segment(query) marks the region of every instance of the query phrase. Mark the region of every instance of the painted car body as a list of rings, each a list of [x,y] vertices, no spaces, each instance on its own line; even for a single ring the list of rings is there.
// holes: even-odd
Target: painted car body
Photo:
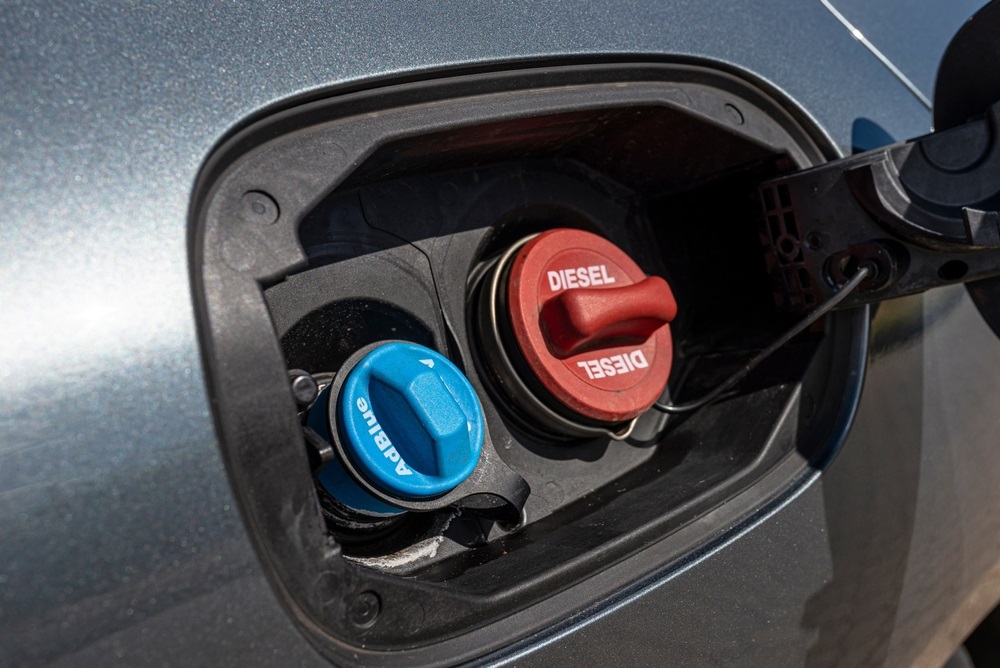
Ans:
[[[789,95],[848,153],[855,119],[868,118],[897,139],[923,134],[930,127],[930,111],[820,3],[608,3],[599,7],[554,1],[539,4],[442,2],[433,7],[371,3],[135,6],[13,3],[0,12],[4,67],[0,71],[0,273],[0,618],[5,634],[0,664],[96,664],[325,665],[325,661],[300,634],[275,595],[246,533],[220,453],[206,387],[192,298],[189,213],[200,169],[215,145],[245,123],[281,106],[386,82],[466,70],[622,57],[707,59],[747,71]],[[743,522],[734,536],[648,577],[618,596],[492,658],[530,665],[615,661],[631,664],[901,665],[942,662],[1000,597],[1000,461],[993,410],[1000,388],[1000,345],[960,286],[884,304],[872,318],[869,369],[854,426],[838,458],[798,494]],[[850,4],[837,6],[927,94],[937,53],[974,7]]]

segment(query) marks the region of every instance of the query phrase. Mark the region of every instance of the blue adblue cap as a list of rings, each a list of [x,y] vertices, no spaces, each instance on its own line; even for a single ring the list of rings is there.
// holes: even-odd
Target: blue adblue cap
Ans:
[[[484,421],[481,406],[469,381],[450,360],[429,348],[406,342],[390,342],[376,348],[363,357],[350,371],[336,399],[337,425],[345,451],[360,474],[387,494],[405,499],[420,499],[439,495],[454,489],[470,475],[478,463],[484,436]]]

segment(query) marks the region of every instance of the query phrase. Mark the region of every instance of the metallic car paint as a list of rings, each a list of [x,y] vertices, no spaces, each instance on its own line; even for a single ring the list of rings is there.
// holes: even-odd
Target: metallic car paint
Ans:
[[[83,7],[73,3],[12,2],[0,14],[4,66],[0,71],[0,309],[0,621],[5,631],[0,664],[229,663],[246,666],[323,664],[280,607],[245,534],[216,443],[195,330],[189,274],[188,206],[200,167],[214,146],[246,118],[291,101],[400,75],[419,76],[460,67],[578,56],[702,57],[740,66],[780,87],[807,109],[846,151],[853,119],[866,116],[899,138],[925,132],[930,114],[818,4],[788,0],[764,6],[751,2],[610,2],[598,7],[567,2],[376,6],[372,3],[286,3]],[[996,379],[1000,349],[966,298],[951,291],[911,299],[923,320],[948,298],[956,302],[923,334],[891,334],[873,363],[856,434],[827,477],[727,548],[600,621],[565,636],[532,657],[538,664],[584,656],[622,661],[769,657],[824,665],[854,650],[896,665],[914,658],[942,658],[1000,594],[994,512],[1000,466],[992,424]],[[858,491],[870,496],[860,537],[839,513]],[[880,556],[906,571],[865,572]],[[854,471],[870,484],[859,491]]]

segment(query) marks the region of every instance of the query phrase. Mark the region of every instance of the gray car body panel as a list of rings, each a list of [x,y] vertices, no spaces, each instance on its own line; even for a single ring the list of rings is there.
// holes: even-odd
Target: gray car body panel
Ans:
[[[938,65],[946,45],[966,21],[984,4],[985,0],[958,0],[947,5],[933,1],[883,0],[875,3],[862,0],[837,0],[832,3],[850,24],[873,42],[875,47],[913,83],[927,99],[932,99]]]
[[[0,274],[0,622],[4,630],[0,664],[163,664],[318,665],[324,663],[290,621],[268,582],[245,532],[216,441],[198,344],[190,282],[189,205],[200,169],[213,147],[248,119],[291,102],[404,77],[432,77],[469,66],[522,64],[571,57],[701,58],[739,67],[791,95],[846,151],[854,118],[867,117],[900,139],[927,131],[929,112],[818,3],[613,3],[589,8],[570,2],[376,6],[372,3],[341,3],[83,8],[73,4],[11,3],[0,14],[4,66],[0,72]],[[1000,348],[961,289],[952,288],[881,309],[873,325],[875,346],[857,423],[843,452],[824,476],[724,546],[684,570],[667,572],[630,598],[576,617],[578,624],[518,649],[518,663],[598,659],[654,662],[764,658],[827,665],[852,656],[898,664],[915,658],[942,659],[1000,595],[996,518],[1000,464],[991,409],[1000,390]]]

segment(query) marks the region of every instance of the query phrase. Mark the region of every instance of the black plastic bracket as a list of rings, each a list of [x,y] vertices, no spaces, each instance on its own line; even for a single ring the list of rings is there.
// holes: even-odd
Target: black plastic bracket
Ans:
[[[791,310],[809,310],[832,295],[860,265],[870,268],[870,276],[840,308],[921,292],[943,284],[970,281],[1000,274],[1000,103],[990,108],[985,117],[954,128],[840,160],[764,183],[759,190],[763,214],[763,239],[778,305]]]

